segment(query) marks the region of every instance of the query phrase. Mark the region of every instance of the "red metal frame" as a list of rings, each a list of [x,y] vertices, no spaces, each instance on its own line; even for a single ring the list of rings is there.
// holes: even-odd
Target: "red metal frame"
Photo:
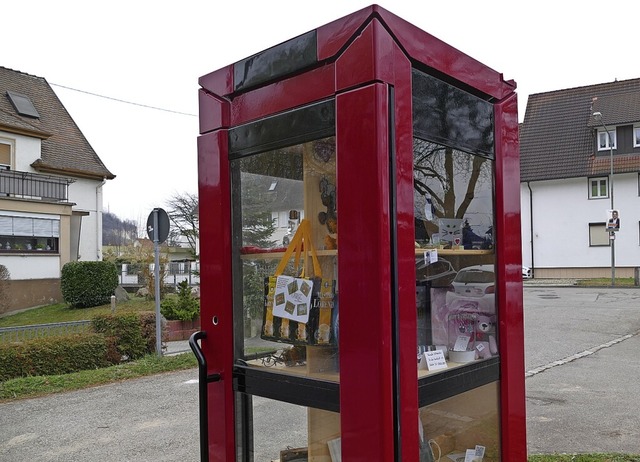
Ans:
[[[526,461],[526,425],[524,399],[524,355],[520,243],[519,170],[515,84],[503,80],[501,75],[375,4],[317,29],[318,67],[237,95],[233,94],[233,64],[200,78],[199,180],[203,329],[208,335],[201,343],[210,373],[221,373],[221,381],[209,384],[209,458],[215,461],[235,461],[234,404],[231,375],[233,363],[230,189],[226,129],[328,97],[336,96],[337,179],[341,229],[339,266],[341,306],[367,306],[367,317],[348,309],[341,312],[341,332],[367,332],[366,338],[343,334],[340,339],[342,451],[345,461],[417,461],[417,382],[415,373],[416,319],[410,310],[399,310],[396,321],[399,354],[396,384],[393,379],[394,363],[392,355],[392,297],[401,306],[415,305],[415,262],[413,230],[411,63],[420,63],[500,101],[495,104],[497,276],[501,373],[501,436],[503,461]],[[397,273],[393,274],[390,240],[395,225]],[[398,425],[402,435],[400,446],[396,448],[394,437]],[[389,164],[389,150],[395,151],[395,164]],[[393,408],[394,392],[399,398],[397,410]],[[397,296],[389,288],[397,281]],[[351,174],[358,171],[357,183]],[[393,172],[395,185],[389,183]]]
[[[199,225],[201,244],[200,248],[202,292],[201,328],[208,335],[202,342],[202,349],[208,364],[207,374],[219,373],[222,380],[208,385],[208,398],[209,460],[221,462],[235,460],[231,457],[235,452],[234,417],[234,395],[231,378],[233,362],[233,332],[231,280],[231,242],[229,230],[231,221],[230,214],[231,209],[228,158],[226,144],[226,130],[218,130],[203,135],[198,139],[199,195]]]
[[[366,307],[367,317],[359,310],[341,310],[340,332],[363,332],[367,335],[340,335],[341,415],[342,451],[344,460],[394,460],[394,441],[392,437],[394,425],[393,398],[393,362],[390,346],[392,342],[390,276],[390,233],[391,219],[389,206],[388,117],[388,90],[382,83],[369,86],[341,94],[337,98],[337,152],[351,152],[351,156],[337,157],[338,189],[338,205],[342,229],[356,231],[341,234],[338,264],[340,279],[340,305]],[[350,176],[340,172],[357,172],[360,179],[356,184]],[[339,129],[348,125],[350,130]]]
[[[504,460],[527,461],[526,438],[526,417],[524,367],[524,329],[521,251],[519,183],[520,183],[517,103],[516,95],[512,94],[495,107],[496,128],[495,132],[496,158],[496,214],[497,244],[496,278],[498,285],[498,333],[500,340],[501,380],[501,424],[502,452]]]

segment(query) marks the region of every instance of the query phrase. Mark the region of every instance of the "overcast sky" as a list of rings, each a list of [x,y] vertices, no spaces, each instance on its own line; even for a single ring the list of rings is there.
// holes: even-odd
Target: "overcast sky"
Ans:
[[[160,0],[112,0],[108,2],[61,0],[4,1],[0,66],[46,78],[103,162],[117,177],[105,185],[104,208],[122,218],[144,223],[153,207],[166,207],[166,200],[177,193],[197,193],[197,78],[367,6],[372,2],[352,0],[293,1],[285,0],[260,1],[184,0],[180,2]],[[433,0],[378,1],[379,5],[517,82],[519,103],[519,121],[523,120],[528,94],[640,77],[637,33],[638,5],[626,0],[599,1]]]

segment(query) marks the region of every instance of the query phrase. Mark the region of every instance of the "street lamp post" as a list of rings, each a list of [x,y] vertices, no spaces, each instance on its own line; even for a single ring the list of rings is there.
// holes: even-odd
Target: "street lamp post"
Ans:
[[[610,202],[611,210],[614,211],[614,194],[613,177],[614,173],[613,154],[613,146],[611,134],[608,128],[603,121],[601,112],[594,112],[593,114],[594,118],[598,119],[607,134],[610,151],[610,167],[609,184]],[[615,286],[615,231],[609,231],[611,252],[611,283],[612,287]]]

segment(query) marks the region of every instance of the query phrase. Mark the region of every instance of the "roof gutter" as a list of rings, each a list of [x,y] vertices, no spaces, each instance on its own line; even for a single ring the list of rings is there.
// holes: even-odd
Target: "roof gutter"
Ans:
[[[22,127],[18,127],[13,125],[5,124],[0,123],[0,129],[7,132],[15,134],[35,137],[40,139],[45,140],[52,136],[52,134],[47,132],[42,131],[35,128],[31,129]]]
[[[99,181],[113,179],[117,176],[109,172],[106,176],[104,173],[97,173],[65,167],[57,167],[45,164],[42,159],[38,159],[31,164],[31,165],[36,171],[41,172],[49,173],[71,177],[90,179]]]
[[[529,181],[527,181],[527,186],[529,190],[529,208],[530,230],[530,245],[531,261],[531,265],[532,279],[534,276],[534,271],[535,266],[534,259],[534,233],[533,235],[534,230],[533,211],[533,194],[531,186]]]
[[[99,185],[96,186],[96,250],[97,262],[102,260],[102,195],[102,189],[105,184],[108,178],[104,177]]]

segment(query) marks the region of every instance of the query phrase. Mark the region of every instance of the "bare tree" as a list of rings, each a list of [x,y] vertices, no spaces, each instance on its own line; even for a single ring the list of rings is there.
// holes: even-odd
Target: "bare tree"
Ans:
[[[476,188],[480,185],[491,181],[491,165],[487,158],[477,155],[473,155],[442,145],[418,139],[414,139],[414,187],[418,197],[426,198],[417,206],[422,210],[427,200],[432,204],[431,210],[434,219],[424,224],[430,233],[437,232],[437,218],[464,218],[476,195]]]
[[[175,243],[182,238],[186,239],[193,257],[197,259],[197,242],[199,238],[198,217],[198,199],[197,194],[185,193],[175,193],[167,202],[168,209],[167,213],[172,224],[171,231],[169,237],[170,242]]]
[[[129,245],[134,241],[138,234],[136,223],[133,220],[121,219],[113,213],[108,212],[104,212],[102,224],[103,228],[103,245],[114,246],[118,248],[119,252],[121,247]]]

